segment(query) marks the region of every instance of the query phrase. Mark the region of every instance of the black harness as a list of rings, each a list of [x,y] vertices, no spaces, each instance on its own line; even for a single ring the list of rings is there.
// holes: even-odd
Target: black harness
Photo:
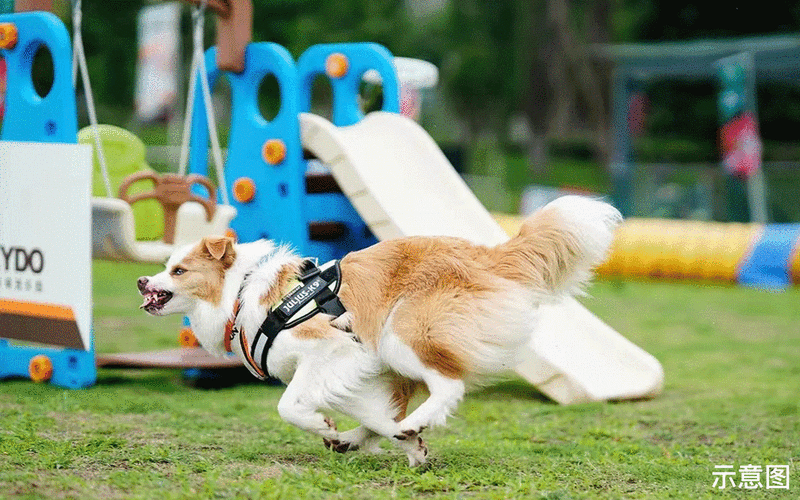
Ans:
[[[337,294],[341,285],[341,268],[338,260],[331,261],[318,268],[312,260],[306,260],[302,265],[298,279],[301,283],[284,297],[281,303],[271,310],[255,334],[249,347],[250,361],[255,362],[263,373],[267,373],[267,358],[269,351],[280,332],[295,326],[322,312],[337,317],[344,314],[346,310]],[[314,308],[298,317],[294,317],[312,302],[316,303]],[[236,325],[231,332],[234,337],[238,334]],[[242,348],[248,349],[243,343]],[[243,342],[245,336],[240,336]]]

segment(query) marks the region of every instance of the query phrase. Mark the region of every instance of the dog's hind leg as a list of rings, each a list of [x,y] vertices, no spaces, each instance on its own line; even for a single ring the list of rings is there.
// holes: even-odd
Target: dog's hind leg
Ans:
[[[398,439],[412,439],[428,427],[444,425],[448,416],[452,414],[463,397],[465,392],[465,385],[463,381],[446,377],[433,370],[427,370],[421,375],[428,387],[430,395],[420,406],[398,424],[399,432],[394,436]]]
[[[425,462],[428,450],[424,442],[418,435],[412,436],[399,434],[397,419],[403,415],[393,415],[397,412],[383,412],[374,406],[369,414],[359,412],[360,415],[353,412],[348,412],[351,417],[358,418],[362,425],[350,431],[340,433],[339,438],[342,447],[347,446],[345,451],[350,450],[356,445],[365,449],[371,447],[373,452],[377,447],[377,441],[381,436],[389,439],[407,454],[410,466],[417,466]]]
[[[418,383],[390,374],[385,374],[377,377],[371,376],[364,379],[359,383],[360,390],[345,397],[337,398],[339,402],[337,409],[358,421],[361,425],[351,430],[339,433],[339,446],[333,447],[326,442],[326,446],[338,452],[343,452],[361,449],[372,452],[380,451],[377,446],[380,439],[384,437],[392,439],[396,430],[396,423],[405,417],[409,401],[416,391]]]
[[[464,382],[456,376],[458,371],[451,368],[459,363],[450,361],[443,348],[427,347],[430,352],[435,352],[440,366],[424,362],[419,355],[389,327],[383,332],[379,348],[382,360],[390,366],[392,370],[412,380],[424,382],[427,386],[430,396],[408,416],[399,422],[395,437],[401,440],[414,438],[426,428],[445,424],[447,418],[455,409],[463,397],[466,389]],[[389,325],[398,324],[407,329],[412,322],[403,317],[404,310],[398,310],[394,322],[390,320]]]
[[[416,466],[425,462],[428,452],[427,446],[419,435],[425,428],[437,425],[444,425],[447,418],[455,409],[465,393],[465,383],[460,379],[446,376],[434,368],[426,366],[408,345],[403,342],[392,331],[385,331],[379,349],[385,353],[381,358],[395,372],[414,381],[423,382],[428,386],[429,397],[409,415],[398,422],[384,422],[383,428],[371,427],[377,432],[392,439],[407,455],[411,466]]]
[[[324,440],[326,447],[336,452],[343,453],[360,449],[373,453],[380,452],[379,440],[386,436],[406,453],[411,467],[423,464],[429,451],[420,436],[403,436],[400,440],[391,433],[395,431],[397,423],[391,418],[378,423],[373,419],[370,425],[381,428],[384,432],[383,436],[363,425],[339,434],[339,439],[334,442]]]
[[[418,383],[405,378],[392,375],[390,379],[371,379],[372,384],[363,385],[363,391],[350,398],[341,400],[342,405],[336,408],[361,423],[359,427],[339,434],[339,445],[335,447],[328,445],[329,448],[342,452],[358,449],[364,449],[372,452],[379,451],[378,444],[381,437],[387,438],[407,453],[410,466],[416,466],[424,463],[428,450],[420,437],[403,435],[398,438],[398,422],[404,418],[410,400],[418,388]]]

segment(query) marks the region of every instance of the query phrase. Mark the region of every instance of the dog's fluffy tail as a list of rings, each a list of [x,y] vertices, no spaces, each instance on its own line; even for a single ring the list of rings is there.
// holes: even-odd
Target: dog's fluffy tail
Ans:
[[[613,237],[613,230],[622,220],[621,214],[612,206],[602,201],[586,197],[569,195],[561,197],[543,207],[524,221],[518,236],[495,248],[498,273],[505,277],[532,287],[549,295],[560,295],[578,292],[591,276],[591,270],[605,258]]]

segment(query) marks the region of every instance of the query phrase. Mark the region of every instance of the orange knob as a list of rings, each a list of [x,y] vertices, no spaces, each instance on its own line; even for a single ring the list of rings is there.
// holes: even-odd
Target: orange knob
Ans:
[[[198,347],[199,343],[191,329],[187,327],[180,330],[179,337],[179,345],[183,347]]]
[[[252,201],[254,198],[256,193],[256,189],[254,181],[247,177],[242,177],[233,182],[233,194],[234,198],[241,203],[246,203]]]
[[[271,165],[278,165],[285,159],[287,151],[285,143],[279,139],[270,139],[265,142],[262,150],[262,154],[265,161]]]
[[[17,29],[15,25],[11,23],[0,23],[0,49],[11,49],[15,47],[18,40],[18,33]]]
[[[349,60],[343,53],[333,53],[326,58],[325,67],[326,74],[331,78],[341,78],[347,74],[349,67]]]
[[[53,366],[51,360],[46,355],[37,355],[32,358],[29,364],[29,374],[31,379],[35,382],[45,382],[50,380],[53,374]]]

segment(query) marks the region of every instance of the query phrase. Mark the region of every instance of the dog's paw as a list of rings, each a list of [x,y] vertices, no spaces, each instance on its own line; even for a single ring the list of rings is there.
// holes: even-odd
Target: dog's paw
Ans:
[[[428,454],[428,450],[427,446],[421,437],[417,436],[417,442],[416,446],[406,449],[408,460],[409,458],[409,467],[417,467],[423,465],[425,462]]]
[[[409,440],[416,437],[424,431],[426,427],[422,426],[417,429],[409,429],[400,431],[400,433],[393,436],[396,439],[402,441]]]
[[[340,453],[345,453],[351,451],[356,451],[361,447],[356,443],[354,443],[345,441],[341,441],[337,439],[329,439],[323,438],[323,442],[326,448],[335,452]]]

